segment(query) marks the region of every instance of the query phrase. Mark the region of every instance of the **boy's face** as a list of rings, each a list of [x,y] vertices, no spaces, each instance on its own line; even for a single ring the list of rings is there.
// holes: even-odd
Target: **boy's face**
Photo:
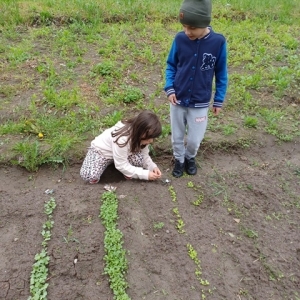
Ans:
[[[204,37],[208,32],[210,30],[207,27],[203,28],[191,27],[193,26],[183,24],[183,29],[185,33],[191,41],[192,40],[193,40]]]

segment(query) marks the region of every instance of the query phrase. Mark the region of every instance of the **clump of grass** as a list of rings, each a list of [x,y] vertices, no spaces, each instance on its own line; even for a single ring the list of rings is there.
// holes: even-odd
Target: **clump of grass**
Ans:
[[[119,121],[122,120],[123,116],[123,112],[121,111],[113,111],[112,113],[105,116],[102,122],[105,126],[110,127],[114,125]]]
[[[258,122],[257,118],[249,116],[247,116],[246,118],[245,116],[244,122],[244,126],[248,127],[249,128],[257,128]]]

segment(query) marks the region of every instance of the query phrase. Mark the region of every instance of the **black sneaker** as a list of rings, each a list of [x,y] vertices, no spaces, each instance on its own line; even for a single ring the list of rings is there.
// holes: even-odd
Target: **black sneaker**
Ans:
[[[191,175],[195,175],[197,172],[197,167],[195,162],[195,158],[193,158],[189,159],[185,158],[185,169],[187,174]]]
[[[181,163],[179,160],[175,159],[175,164],[174,168],[172,172],[172,175],[177,178],[182,176],[184,171],[184,163]]]

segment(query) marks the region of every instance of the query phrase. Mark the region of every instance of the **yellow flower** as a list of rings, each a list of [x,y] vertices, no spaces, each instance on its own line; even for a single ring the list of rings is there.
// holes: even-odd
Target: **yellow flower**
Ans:
[[[43,133],[40,132],[38,135],[39,138],[43,138],[44,137]]]

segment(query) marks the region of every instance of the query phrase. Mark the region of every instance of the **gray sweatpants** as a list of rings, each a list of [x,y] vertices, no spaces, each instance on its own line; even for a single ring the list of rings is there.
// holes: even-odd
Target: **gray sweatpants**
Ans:
[[[172,139],[173,153],[174,157],[182,163],[184,162],[185,157],[188,159],[195,157],[200,146],[200,144],[204,137],[206,131],[208,119],[208,108],[195,108],[183,107],[178,105],[174,105],[170,104],[171,129],[172,133]],[[184,141],[186,132],[187,132],[186,145],[185,145]]]

